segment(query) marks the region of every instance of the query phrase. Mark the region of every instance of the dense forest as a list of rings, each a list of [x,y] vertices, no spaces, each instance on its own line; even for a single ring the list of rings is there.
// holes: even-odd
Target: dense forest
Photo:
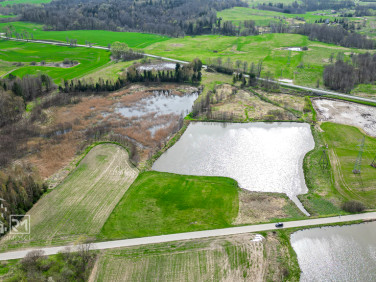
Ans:
[[[334,44],[346,47],[365,49],[376,49],[376,44],[375,40],[369,39],[368,40],[367,36],[345,30],[342,26],[338,25],[333,26],[324,24],[321,25],[317,24],[304,24],[292,32],[308,36],[310,40],[315,40],[320,41],[326,43]]]
[[[144,1],[122,0],[57,0],[43,6],[36,6],[28,7],[22,10],[22,20],[44,24],[48,30],[80,30],[78,29],[97,30],[128,31],[139,31],[151,33],[165,34],[171,36],[196,35],[200,34],[211,33],[214,29],[221,30],[221,22],[216,15],[216,11],[227,9],[236,6],[247,6],[247,4],[239,0],[207,0],[204,2],[197,0],[149,0]]]
[[[17,165],[6,172],[0,171],[0,198],[4,200],[0,203],[7,209],[2,209],[1,212],[3,216],[0,220],[5,226],[9,228],[9,217],[11,214],[16,215],[20,215],[25,214],[42,195],[47,190],[47,186],[35,180],[35,176],[32,167],[23,164],[21,165]]]
[[[344,55],[338,54],[336,62],[325,67],[323,77],[325,86],[333,90],[337,90],[345,92],[349,92],[353,89],[355,85],[359,84],[363,84],[372,83],[376,80],[376,54],[365,53],[363,54],[353,54],[351,57],[351,61],[344,61],[343,59]]]
[[[300,4],[296,1],[291,4],[275,3],[263,3],[258,5],[258,9],[267,10],[285,13],[302,14],[308,11],[312,11],[332,9],[336,10],[340,9],[349,8],[353,8],[355,5],[354,1],[348,0],[344,0],[340,1],[336,0],[302,0]]]

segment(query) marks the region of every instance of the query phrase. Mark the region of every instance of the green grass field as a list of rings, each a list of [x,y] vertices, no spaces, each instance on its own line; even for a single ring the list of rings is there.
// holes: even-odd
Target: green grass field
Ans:
[[[258,26],[268,26],[271,21],[280,21],[281,18],[285,23],[287,20],[291,23],[293,19],[297,22],[302,22],[296,19],[297,17],[304,18],[306,23],[313,23],[317,20],[323,19],[327,19],[334,20],[335,18],[339,19],[341,17],[335,17],[331,15],[325,15],[323,16],[314,14],[318,12],[308,12],[305,14],[289,14],[271,11],[261,10],[243,7],[236,7],[224,10],[217,13],[218,17],[222,17],[223,21],[231,21],[237,25],[241,22],[245,20],[254,20]],[[348,18],[351,20],[355,20],[355,18]]]
[[[305,156],[303,165],[306,184],[309,190],[307,194],[298,195],[298,197],[308,211],[313,215],[336,215],[342,213],[340,206],[344,199],[341,195],[335,188],[334,183],[334,179],[331,165],[327,169],[321,168],[320,162],[323,152],[323,147],[325,144],[323,133],[317,129],[313,127],[312,132],[315,142],[315,148]]]
[[[0,249],[6,249],[23,246],[40,246],[65,242],[74,242],[82,236],[95,237],[99,232],[116,205],[137,176],[138,172],[129,162],[127,152],[119,146],[111,144],[103,144],[93,148],[80,163],[76,170],[69,175],[62,183],[40,199],[29,212],[31,224],[31,235],[9,235],[0,240]]]
[[[130,238],[192,231],[199,230],[229,227],[238,214],[238,189],[237,182],[229,178],[188,176],[150,171],[140,174],[116,207],[103,227],[100,235],[100,239]]]
[[[94,44],[107,47],[110,44],[116,41],[125,42],[130,48],[144,48],[154,43],[167,40],[170,38],[166,36],[133,32],[117,32],[98,30],[83,30],[61,31],[44,31],[42,25],[38,24],[23,22],[13,22],[11,23],[17,32],[26,31],[33,34],[34,40],[42,40],[61,41],[66,42],[66,38],[72,39],[76,39],[78,44],[84,44],[88,41]],[[5,26],[9,26],[10,23],[2,23],[0,26],[1,31]]]
[[[101,67],[110,61],[110,52],[105,50],[74,47],[55,46],[46,44],[21,42],[0,40],[0,53],[1,57],[0,66],[4,65],[5,69],[3,75],[9,71],[14,70],[11,74],[22,77],[23,75],[30,74],[45,73],[52,77],[56,83],[60,83],[62,79],[71,79],[80,77]],[[34,61],[40,63],[43,59],[47,62],[61,62],[66,58],[73,60],[77,60],[80,64],[70,68],[39,66],[30,66],[30,62]],[[24,66],[11,65],[12,62],[20,62],[24,63]]]
[[[352,199],[361,201],[369,207],[374,209],[376,206],[376,169],[370,166],[372,161],[376,155],[376,139],[365,135],[357,128],[355,127],[330,123],[324,123],[321,127],[324,131],[323,135],[326,143],[328,144],[329,148],[331,164],[333,168],[336,186],[336,189],[348,200]],[[353,173],[354,165],[358,156],[360,140],[365,136],[365,147],[362,159],[361,174],[357,175]]]
[[[65,32],[43,31],[39,25],[17,22],[13,23],[17,30],[27,30],[34,33],[34,39],[58,40],[65,41],[68,33],[68,38],[80,38],[82,44],[87,40],[106,46],[108,42],[112,42],[117,40],[126,42],[131,47],[143,48],[144,51],[151,54],[189,61],[197,57],[205,62],[209,58],[221,58],[224,64],[229,57],[234,63],[236,60],[247,61],[249,65],[263,59],[263,75],[269,70],[276,78],[293,79],[295,84],[310,86],[315,86],[318,79],[322,86],[322,75],[323,69],[332,53],[344,52],[348,57],[352,52],[358,54],[358,50],[308,40],[306,36],[291,34],[266,34],[257,36],[237,37],[210,35],[180,38],[170,38],[147,34],[100,31],[69,31]],[[85,74],[92,73],[94,69],[103,66],[104,62],[84,70],[80,70],[68,75],[59,75],[60,71],[65,74],[66,70],[60,70],[52,72],[55,79],[81,77]],[[302,47],[307,46],[309,51],[299,52],[286,50],[287,47]],[[26,67],[23,71],[14,73],[21,75],[29,71]],[[107,64],[107,72],[118,72],[117,68],[111,71]],[[21,57],[16,57],[18,61]]]
[[[305,36],[293,34],[263,34],[265,35],[242,37],[231,37],[227,36],[211,35],[171,39],[167,41],[156,43],[145,48],[145,52],[156,55],[169,57],[184,60],[191,60],[197,57],[206,62],[208,58],[222,58],[223,64],[229,57],[234,63],[236,60],[247,61],[249,66],[253,61],[256,65],[259,60],[263,60],[263,75],[269,70],[277,78],[293,79],[295,84],[315,86],[318,78],[322,81],[322,74],[324,65],[328,64],[328,59],[332,53],[343,52],[348,56],[352,52],[356,53],[360,50],[346,48],[314,41],[311,41]],[[285,50],[285,47],[301,47],[306,46],[310,49],[301,52]]]
[[[352,173],[359,149],[359,144],[364,135],[358,128],[326,122],[321,125],[322,132],[313,129],[313,134],[315,138],[316,148],[306,156],[304,163],[305,176],[307,185],[309,189],[309,193],[304,195],[300,195],[299,198],[309,212],[315,215],[324,215],[345,213],[341,209],[342,203],[348,200],[357,200],[362,202],[370,208],[375,208],[376,190],[376,169],[369,166],[376,154],[376,139],[366,136],[365,143],[367,146],[363,154],[362,165],[362,172],[360,176]],[[326,170],[320,166],[320,159],[322,155],[323,147],[327,143],[329,148],[327,156],[330,158],[330,165]]]

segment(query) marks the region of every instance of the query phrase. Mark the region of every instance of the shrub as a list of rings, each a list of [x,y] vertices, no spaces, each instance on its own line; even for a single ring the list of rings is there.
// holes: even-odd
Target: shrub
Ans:
[[[342,209],[348,212],[353,213],[361,212],[365,210],[365,208],[364,204],[358,201],[352,200],[346,202],[342,205]]]
[[[63,62],[64,66],[65,65],[71,64],[71,60],[67,58],[65,58]]]
[[[302,47],[303,52],[304,51],[307,51],[309,49],[307,48],[309,47],[306,46]]]

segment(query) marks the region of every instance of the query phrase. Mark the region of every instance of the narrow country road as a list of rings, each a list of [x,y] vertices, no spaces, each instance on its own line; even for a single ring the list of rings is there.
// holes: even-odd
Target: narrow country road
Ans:
[[[274,223],[266,224],[252,225],[236,227],[193,232],[181,233],[166,235],[148,237],[120,240],[92,243],[92,250],[101,250],[117,248],[151,244],[187,240],[223,236],[239,234],[265,231],[277,229]],[[284,228],[302,227],[317,225],[336,223],[360,220],[376,220],[376,212],[370,212],[372,213],[367,213],[343,216],[322,218],[304,220],[285,222],[284,224]],[[35,249],[30,249],[1,253],[0,254],[0,261],[23,258],[30,251]],[[57,247],[50,247],[38,248],[44,251],[46,255],[51,255],[56,254],[68,246],[61,246]]]
[[[320,95],[328,95],[334,98],[337,97],[345,98],[365,102],[376,103],[375,99],[366,98],[354,96],[336,92],[319,89],[302,86],[289,83],[274,81],[270,81],[274,83],[279,83],[280,85],[290,87],[307,91]],[[63,42],[43,40],[29,40],[12,38],[8,38],[3,35],[3,33],[0,33],[0,38],[11,40],[28,42],[37,43],[50,44],[60,46],[69,46],[71,45]],[[165,60],[183,64],[187,64],[189,62],[170,58],[147,54],[146,53],[143,55],[154,58],[159,58]],[[97,49],[108,50],[108,47],[98,46],[90,46],[79,44],[76,45],[76,47],[92,48]],[[205,64],[203,67],[206,68]],[[244,75],[247,77],[249,75]],[[259,79],[263,80],[262,78]]]

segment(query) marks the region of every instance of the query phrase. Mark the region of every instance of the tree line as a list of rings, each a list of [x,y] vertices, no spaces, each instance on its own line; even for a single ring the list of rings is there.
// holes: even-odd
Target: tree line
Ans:
[[[91,80],[80,79],[76,79],[68,81],[64,81],[64,84],[59,86],[59,90],[66,93],[83,92],[103,92],[119,90],[129,84],[138,82],[145,83],[173,82],[180,83],[184,82],[193,83],[197,83],[201,81],[202,75],[201,71],[202,69],[202,63],[199,59],[195,59],[187,65],[176,64],[175,70],[157,71],[147,70],[140,71],[136,65],[130,67],[116,80],[104,80],[100,78],[99,80],[95,82]]]
[[[277,3],[271,3],[273,2],[258,4],[257,8],[261,10],[266,10],[284,13],[291,14],[303,14],[308,11],[312,11],[333,9],[335,10],[342,9],[346,9],[353,8],[355,5],[354,1],[348,0],[303,0],[299,2],[295,1],[291,4]]]
[[[3,216],[0,220],[9,231],[9,218],[11,214],[21,215],[25,214],[42,195],[47,189],[46,185],[35,180],[35,176],[31,167],[24,164],[20,164],[15,166],[6,172],[4,171],[0,171],[0,198],[4,200],[0,202],[6,209],[2,209]]]
[[[53,81],[49,76],[45,74],[35,75],[26,75],[21,78],[15,76],[11,74],[6,78],[0,79],[0,90],[1,88],[5,91],[10,90],[17,96],[22,97],[24,101],[30,101],[36,99],[36,98],[44,95],[54,89],[56,89],[56,86]]]
[[[248,74],[255,77],[260,77],[261,75],[262,70],[263,66],[263,61],[259,60],[257,64],[253,62],[249,64],[247,61],[236,60],[234,63],[228,56],[226,60],[225,59],[224,61],[222,57],[219,57],[215,59],[209,58],[206,60],[209,71],[212,69],[218,72],[232,75],[235,72],[241,73]]]
[[[367,36],[345,30],[343,27],[338,25],[334,26],[330,26],[325,24],[321,25],[315,24],[304,24],[291,32],[295,33],[308,36],[310,40],[316,40],[321,42],[333,44],[338,45],[345,47],[365,49],[376,49],[376,44],[375,40],[366,38]]]
[[[336,62],[325,67],[323,74],[324,84],[327,87],[333,90],[336,90],[348,93],[358,84],[363,84],[372,83],[376,81],[376,54],[371,54],[367,52],[362,54],[351,54],[351,60],[345,61],[341,55],[337,56]]]

